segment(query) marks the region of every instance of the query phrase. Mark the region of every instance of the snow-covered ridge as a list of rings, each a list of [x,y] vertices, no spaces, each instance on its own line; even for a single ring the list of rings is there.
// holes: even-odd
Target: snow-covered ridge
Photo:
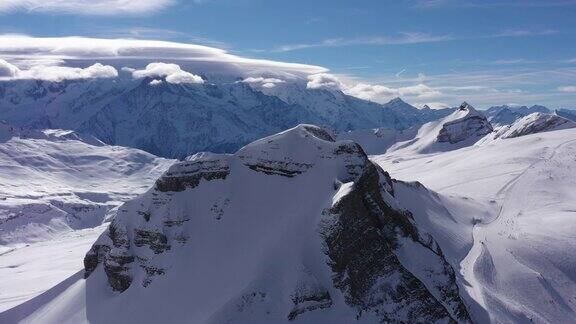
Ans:
[[[448,116],[444,118],[424,124],[419,130],[415,138],[407,141],[397,143],[388,150],[392,151],[401,150],[419,153],[428,153],[452,150],[472,145],[481,139],[485,135],[490,133],[493,129],[491,125],[483,115],[465,101],[458,109]]]
[[[73,321],[177,322],[185,319],[197,323],[253,322],[277,323],[295,320],[305,323],[329,322],[334,323],[389,321],[429,322],[454,320],[467,323],[471,320],[457,284],[456,274],[432,235],[425,229],[418,228],[409,209],[413,199],[405,195],[401,201],[394,192],[405,184],[391,180],[388,174],[371,162],[358,144],[350,141],[336,141],[326,130],[310,125],[301,125],[282,133],[251,143],[232,155],[199,154],[170,168],[147,193],[123,205],[107,230],[97,241],[85,258],[85,280],[77,281],[61,294],[56,291],[0,316],[0,320],[34,320],[39,315],[33,311],[42,303],[49,312],[41,315],[45,322],[68,321],[70,311],[78,315]],[[65,307],[51,307],[56,302]],[[161,308],[151,306],[162,302]]]
[[[491,107],[484,112],[484,114],[493,126],[494,128],[498,128],[506,125],[510,125],[522,118],[533,113],[539,112],[542,113],[552,113],[549,109],[543,106],[538,105],[534,105],[529,107],[525,106],[515,106],[504,105],[498,106]]]
[[[504,139],[517,137],[544,132],[572,128],[576,128],[576,122],[564,118],[557,115],[541,113],[533,113],[522,118],[510,125],[503,126],[493,133],[486,136],[479,144],[489,142],[498,139]]]

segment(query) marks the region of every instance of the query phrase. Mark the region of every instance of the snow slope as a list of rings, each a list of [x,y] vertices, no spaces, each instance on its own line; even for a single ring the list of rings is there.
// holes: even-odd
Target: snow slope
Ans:
[[[485,135],[493,131],[492,127],[483,115],[465,101],[458,109],[448,116],[444,118],[424,124],[418,131],[418,134],[411,140],[396,143],[390,147],[389,151],[402,151],[414,153],[427,153],[452,150],[468,146],[473,145]]]
[[[106,145],[92,137],[61,130],[24,131],[0,122],[0,265],[0,276],[11,280],[0,280],[0,309],[6,309],[42,292],[81,268],[80,260],[91,242],[101,230],[92,229],[102,224],[112,211],[123,202],[147,190],[153,182],[174,161],[159,158],[139,150]],[[86,240],[82,243],[62,237],[75,237],[78,233],[86,233]]]
[[[473,218],[469,223],[458,221],[451,225],[432,223],[431,229],[448,258],[461,263],[460,271],[468,284],[467,291],[490,315],[492,322],[503,323],[573,323],[576,316],[576,301],[573,293],[576,287],[576,258],[572,252],[576,244],[574,214],[576,207],[576,179],[574,175],[576,150],[576,128],[528,135],[442,153],[430,154],[417,154],[398,151],[372,158],[395,178],[406,180],[416,180],[439,193],[452,215],[467,214]],[[457,249],[463,245],[472,247],[466,254]]]
[[[336,141],[323,129],[309,125],[301,125],[287,131],[253,142],[232,155],[200,153],[171,167],[148,192],[123,205],[106,231],[96,242],[84,259],[86,280],[76,275],[39,297],[0,315],[0,322],[82,323],[159,323],[285,323],[291,321],[302,323],[368,323],[392,321],[417,322],[470,322],[468,307],[474,307],[466,291],[457,285],[460,281],[434,237],[428,233],[425,224],[420,228],[415,221],[426,216],[428,208],[437,216],[447,216],[439,198],[417,185],[393,181],[384,171],[368,160],[361,147],[350,141]]]

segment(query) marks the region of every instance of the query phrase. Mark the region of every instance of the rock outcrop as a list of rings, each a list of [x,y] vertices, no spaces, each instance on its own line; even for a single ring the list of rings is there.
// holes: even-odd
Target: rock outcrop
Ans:
[[[451,117],[451,118],[444,123],[437,137],[438,143],[447,142],[453,144],[473,138],[479,138],[493,131],[493,129],[491,125],[484,116],[467,103],[465,101]]]

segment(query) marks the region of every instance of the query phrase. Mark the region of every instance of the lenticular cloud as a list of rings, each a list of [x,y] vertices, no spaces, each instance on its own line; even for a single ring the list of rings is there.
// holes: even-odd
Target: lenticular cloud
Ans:
[[[245,77],[254,76],[254,73],[286,77],[295,76],[305,76],[309,74],[327,72],[325,68],[311,65],[281,62],[269,60],[246,58],[231,54],[221,49],[199,45],[173,42],[127,39],[102,39],[78,37],[46,38],[40,38],[18,35],[0,35],[0,56],[7,61],[18,66],[41,60],[45,61],[50,60],[59,62],[59,65],[74,66],[92,64],[99,62],[119,68],[126,66],[141,69],[151,62],[175,63],[185,70],[206,74],[220,73]],[[175,80],[194,80],[189,76],[179,75]]]

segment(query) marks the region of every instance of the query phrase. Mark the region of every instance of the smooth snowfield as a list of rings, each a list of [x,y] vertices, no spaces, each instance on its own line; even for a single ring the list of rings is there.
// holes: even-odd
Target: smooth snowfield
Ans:
[[[83,137],[73,132],[59,130],[23,131],[0,123],[0,279],[0,310],[6,310],[46,290],[81,269],[83,255],[103,229],[99,228],[111,211],[123,202],[147,190],[159,175],[172,164],[173,160],[162,159],[139,150],[105,145],[92,137]]]
[[[436,224],[436,232],[444,234],[446,239],[442,241],[436,236],[444,250],[460,260],[461,272],[468,284],[466,288],[478,303],[487,309],[493,322],[528,322],[571,323],[576,317],[576,301],[573,294],[576,289],[576,257],[573,252],[576,247],[576,173],[576,129],[567,129],[512,138],[438,154],[390,154],[372,157],[395,178],[406,180],[416,180],[445,196],[447,208],[455,215],[471,214],[473,219],[466,227],[464,236],[461,227]],[[466,255],[454,253],[463,243],[472,247]],[[479,206],[478,212],[462,207],[471,204]]]
[[[0,304],[0,312],[16,306],[38,295],[51,288],[78,271],[83,268],[82,259],[93,243],[107,226],[97,227],[63,233],[54,239],[30,244],[10,249],[0,255]]]

